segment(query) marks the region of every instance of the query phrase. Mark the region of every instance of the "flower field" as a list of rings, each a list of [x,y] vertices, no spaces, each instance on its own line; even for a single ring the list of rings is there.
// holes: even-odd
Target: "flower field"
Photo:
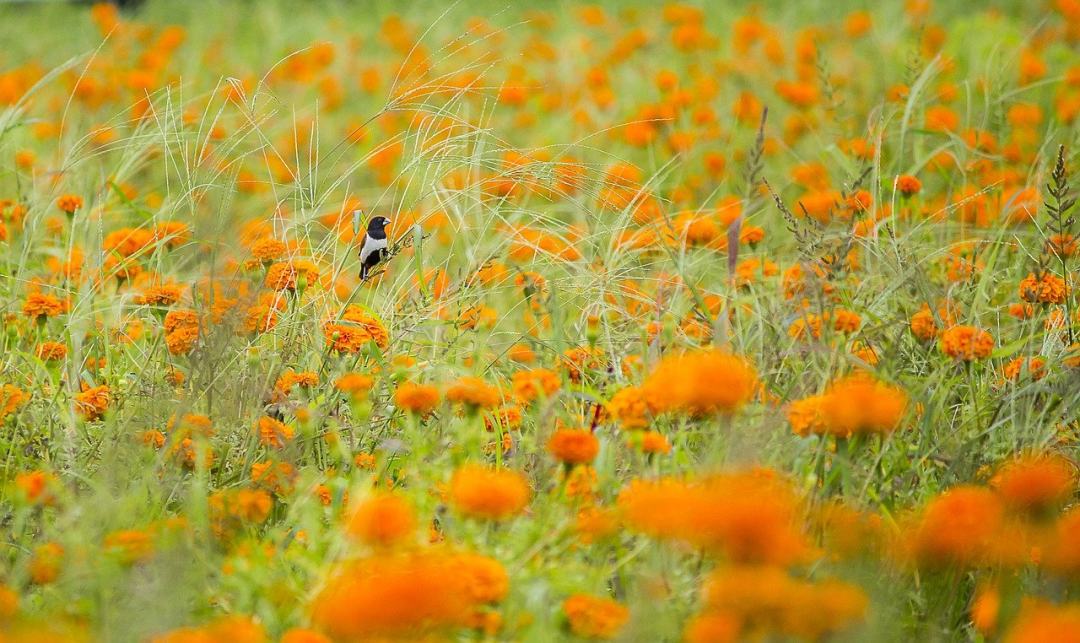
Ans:
[[[229,2],[152,0],[135,8],[68,2],[0,5],[0,592],[0,641],[240,642],[465,641],[1080,641],[1080,300],[1077,296],[1080,174],[1080,1],[855,3],[631,2]],[[390,219],[383,259],[361,280],[361,249],[373,218]]]

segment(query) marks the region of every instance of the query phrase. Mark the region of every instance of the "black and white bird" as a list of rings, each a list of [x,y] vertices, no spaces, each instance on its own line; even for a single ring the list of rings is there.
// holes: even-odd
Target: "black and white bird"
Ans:
[[[369,221],[364,239],[361,245],[359,256],[361,264],[360,278],[363,282],[367,280],[370,270],[387,257],[388,249],[388,242],[385,228],[391,221],[385,217],[376,216]]]

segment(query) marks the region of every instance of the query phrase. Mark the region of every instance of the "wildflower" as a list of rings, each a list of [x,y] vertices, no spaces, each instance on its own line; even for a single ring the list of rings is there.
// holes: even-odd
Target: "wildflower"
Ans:
[[[375,316],[356,304],[348,305],[341,316],[342,321],[347,322],[358,327],[382,350],[388,349],[389,343],[389,335],[382,321]]]
[[[297,373],[291,369],[286,369],[279,377],[274,386],[274,396],[275,400],[279,401],[288,397],[297,386],[304,389],[310,389],[318,384],[318,377],[316,373],[310,371]]]
[[[914,561],[921,567],[935,568],[955,566],[965,568],[1005,562],[1011,558],[1010,543],[1003,539],[1004,509],[997,495],[989,490],[972,486],[960,486],[949,490],[932,500],[909,532],[907,544]]]
[[[622,428],[627,430],[644,429],[649,426],[648,415],[651,411],[641,388],[632,386],[621,389],[614,394],[606,407],[606,411],[609,415],[617,420]]]
[[[986,331],[972,326],[956,325],[944,331],[941,335],[939,345],[942,352],[951,358],[967,361],[972,361],[989,357],[994,345],[993,337]]]
[[[24,303],[22,310],[23,314],[39,322],[43,322],[47,317],[54,317],[67,312],[67,308],[66,303],[52,296],[40,293],[30,293]]]
[[[291,493],[294,482],[298,474],[293,466],[286,462],[263,461],[253,463],[251,467],[251,482],[256,486],[281,496]]]
[[[624,606],[609,599],[582,594],[574,594],[563,602],[562,608],[570,630],[577,637],[606,640],[615,638],[629,618],[629,610]]]
[[[329,580],[313,601],[312,622],[335,640],[416,640],[465,626],[476,609],[474,586],[477,577],[462,572],[462,567],[453,556],[438,551],[363,559],[346,565]]]
[[[516,372],[513,376],[512,383],[514,394],[521,401],[528,404],[542,396],[549,397],[559,390],[561,386],[561,380],[556,372],[544,368],[537,368],[529,370]]]
[[[1047,569],[1060,576],[1074,580],[1080,578],[1080,507],[1073,507],[1064,513],[1056,522],[1048,539],[1044,564]]]
[[[185,223],[177,221],[162,221],[155,225],[152,234],[155,241],[163,245],[167,248],[176,248],[186,243],[190,235],[190,227]]]
[[[33,471],[16,474],[14,481],[15,485],[20,491],[28,503],[50,506],[55,504],[56,498],[52,490],[59,483],[55,476],[43,471]]]
[[[1029,359],[1022,357],[1017,357],[1005,364],[1002,370],[1004,379],[1008,381],[1017,381],[1022,372],[1027,372],[1033,380],[1038,380],[1045,376],[1046,360],[1040,357],[1033,357]]]
[[[1063,457],[1053,454],[1023,456],[1006,463],[991,481],[991,485],[1007,505],[1017,509],[1043,515],[1063,505],[1072,495],[1076,487],[1077,477],[1074,465]]]
[[[66,358],[68,351],[67,346],[62,342],[43,342],[37,346],[36,353],[37,357],[42,360],[47,362],[54,361],[61,361]]]
[[[910,175],[902,175],[897,178],[896,183],[897,190],[905,197],[909,197],[919,193],[922,187],[921,181],[917,177]]]
[[[749,400],[755,391],[757,381],[756,372],[745,359],[714,349],[697,351],[664,358],[643,384],[642,390],[651,408],[659,412],[677,410],[698,416],[719,413],[733,413]]]
[[[912,332],[920,341],[927,342],[933,339],[938,335],[939,329],[933,314],[928,305],[924,303],[919,311],[912,315],[910,322],[910,328]],[[949,320],[948,310],[938,312],[944,320]]]
[[[69,194],[66,194],[59,197],[56,202],[57,208],[68,215],[72,215],[78,210],[83,207],[83,200],[81,196]]]
[[[319,275],[318,268],[309,261],[297,259],[291,261],[274,263],[268,268],[264,284],[266,288],[276,291],[285,291],[294,292],[298,290],[303,290],[307,285],[317,282]]]
[[[264,266],[269,266],[283,257],[287,253],[288,248],[284,242],[269,237],[265,237],[254,242],[251,247],[251,254],[255,261]]]
[[[798,526],[801,514],[800,504],[791,487],[766,470],[715,475],[700,481],[681,481],[666,479],[655,481],[634,480],[619,493],[617,504],[628,525],[638,531],[659,539],[688,542],[705,550],[724,554],[728,560],[742,563],[787,565],[804,559],[809,551],[809,544]]]
[[[103,548],[115,556],[122,562],[126,564],[132,564],[149,559],[153,553],[153,545],[150,534],[141,530],[123,530],[107,534],[103,543]]]
[[[45,585],[54,582],[59,576],[66,550],[59,544],[52,541],[38,546],[34,550],[29,566],[30,579],[36,584]]]
[[[525,364],[534,362],[536,358],[535,352],[526,344],[516,344],[507,351],[507,357],[511,360],[518,363]]]
[[[804,640],[820,640],[861,620],[866,612],[868,600],[864,593],[855,586],[840,581],[828,580],[816,583],[794,579],[781,569],[769,568],[733,567],[718,570],[709,577],[704,588],[706,606],[710,613],[731,615],[750,632],[771,632]]]
[[[265,490],[240,488],[221,490],[213,493],[208,499],[211,527],[215,535],[222,539],[247,524],[260,524],[266,521],[273,506],[273,499]]]
[[[666,454],[670,453],[672,447],[663,434],[655,431],[645,431],[641,433],[640,443],[640,447],[643,452],[650,455],[662,454]]]
[[[291,628],[283,633],[279,643],[332,643],[331,639],[320,633],[315,631],[301,628]]]
[[[110,398],[110,388],[106,385],[102,385],[97,387],[87,388],[75,396],[75,410],[85,421],[94,421],[103,417],[109,406]]]
[[[180,643],[203,642],[263,643],[268,639],[262,627],[250,618],[243,616],[222,616],[204,625],[197,627],[182,627],[151,638],[148,643]]]
[[[497,388],[488,384],[478,377],[462,377],[448,387],[445,396],[448,401],[465,405],[470,410],[495,408],[500,404],[502,395]]]
[[[1008,634],[1004,639],[1005,643],[1041,643],[1052,641],[1063,643],[1072,643],[1077,640],[1077,633],[1080,629],[1080,605],[1072,602],[1060,606],[1036,605],[1021,610]]]
[[[370,376],[357,373],[347,373],[336,379],[334,385],[335,388],[355,401],[365,399],[368,395],[373,385],[374,379]]]
[[[787,410],[787,419],[795,434],[805,436],[812,434],[823,434],[827,432],[825,421],[822,411],[824,396],[818,395],[796,400],[790,403]]]
[[[271,448],[280,449],[293,439],[294,435],[293,429],[287,425],[269,416],[261,416],[256,424],[256,431],[260,444]]]
[[[687,624],[683,638],[686,643],[736,643],[739,639],[740,624],[736,617],[722,613],[707,613],[695,616]]]
[[[520,473],[504,469],[491,469],[480,465],[468,464],[456,470],[452,477],[449,488],[450,502],[459,512],[472,517],[494,520],[502,520],[513,516],[524,510],[529,501],[531,494],[528,484]]]
[[[877,381],[866,375],[852,375],[833,383],[822,397],[817,408],[826,432],[839,436],[869,433],[887,433],[896,429],[903,417],[907,406],[907,395],[901,390]]]
[[[416,384],[408,381],[400,383],[395,391],[394,400],[396,406],[409,412],[421,416],[430,415],[438,406],[440,399],[439,390],[430,385]]]
[[[1019,294],[1022,300],[1032,303],[1053,304],[1063,304],[1069,293],[1069,288],[1064,280],[1050,273],[1046,273],[1037,279],[1034,273],[1030,273],[1019,283]]]
[[[385,492],[375,494],[359,503],[347,526],[348,534],[368,545],[386,547],[400,543],[415,535],[417,523],[414,511],[408,502],[399,495]]]
[[[582,542],[587,544],[600,541],[616,534],[619,528],[619,521],[617,513],[609,509],[604,509],[594,506],[590,506],[579,510],[575,520],[575,530]]]
[[[167,284],[165,285],[148,289],[135,298],[135,303],[139,305],[156,306],[170,306],[176,303],[180,300],[183,291],[179,286]]]
[[[599,442],[594,434],[589,429],[567,429],[563,428],[556,431],[549,440],[547,446],[549,452],[558,460],[567,465],[589,464],[597,457],[599,449]]]

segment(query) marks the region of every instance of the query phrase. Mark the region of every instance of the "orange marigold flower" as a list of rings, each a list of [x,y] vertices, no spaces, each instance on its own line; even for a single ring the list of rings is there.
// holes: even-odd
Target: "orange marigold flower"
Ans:
[[[1034,273],[1030,273],[1019,283],[1019,295],[1025,302],[1048,304],[1063,304],[1070,293],[1065,280],[1050,273],[1046,273],[1037,279]]]
[[[560,389],[562,384],[558,374],[542,367],[514,373],[512,380],[514,395],[524,403],[529,403],[542,396],[547,397],[552,395]]]
[[[823,434],[827,432],[825,421],[822,411],[825,396],[817,395],[793,401],[787,407],[787,419],[795,434],[805,436],[812,434]]]
[[[267,270],[265,281],[265,287],[275,291],[294,291],[305,288],[309,285],[317,282],[319,275],[318,268],[309,261],[298,259],[293,261],[273,263]]]
[[[292,428],[285,424],[269,416],[261,416],[256,424],[256,432],[260,443],[265,446],[278,449],[284,448],[285,444],[292,440],[294,436],[294,432]]]
[[[921,181],[917,177],[910,175],[902,175],[897,178],[896,183],[897,190],[905,197],[910,197],[920,192],[922,187]]]
[[[1034,513],[1043,514],[1060,507],[1070,498],[1076,489],[1077,477],[1074,464],[1060,455],[1048,454],[1022,456],[1005,464],[991,481],[991,485],[1008,506]]]
[[[910,327],[913,334],[921,341],[927,342],[933,339],[937,336],[939,329],[933,313],[930,309],[928,304],[924,303],[919,311],[912,315],[910,322]],[[947,310],[940,310],[939,314],[944,321],[949,322],[951,318]]]
[[[381,349],[385,350],[389,345],[389,336],[385,326],[378,318],[361,307],[355,304],[348,305],[340,318],[344,321],[348,322],[357,326],[365,332],[376,344]]]
[[[821,398],[817,408],[826,433],[845,437],[857,434],[874,433],[887,433],[896,429],[903,417],[908,403],[907,395],[901,390],[878,381],[865,374],[856,374],[833,383]]]
[[[615,638],[628,620],[630,615],[628,608],[617,602],[610,599],[582,594],[576,594],[569,597],[563,602],[562,609],[568,623],[570,631],[575,635],[584,638],[607,640]]]
[[[507,357],[512,361],[519,363],[526,364],[534,362],[536,359],[536,353],[526,344],[516,344],[507,351]]]
[[[198,327],[188,326],[184,326],[166,334],[165,339],[166,345],[171,355],[185,355],[191,352],[199,338],[199,331]]]
[[[337,379],[334,384],[335,388],[345,394],[354,400],[360,400],[366,398],[372,388],[375,380],[370,376],[358,373],[346,373]]]
[[[318,632],[312,630],[301,628],[291,628],[283,633],[281,638],[280,643],[333,643],[330,638]]]
[[[659,412],[676,410],[695,415],[706,415],[716,413],[733,413],[752,398],[757,386],[756,372],[744,358],[715,349],[697,351],[664,358],[644,382],[642,389],[651,409]]]
[[[158,306],[170,306],[178,302],[182,296],[183,292],[182,287],[175,285],[167,284],[159,287],[149,288],[135,298],[135,303],[139,305]]]
[[[1080,507],[1073,507],[1063,514],[1058,520],[1049,539],[1045,557],[1045,567],[1056,574],[1073,580],[1080,579]]]
[[[490,409],[499,406],[502,396],[499,389],[487,383],[480,378],[470,376],[460,378],[447,388],[445,396],[448,401],[465,405],[471,409]]]
[[[359,503],[348,523],[347,530],[350,535],[368,545],[386,547],[401,543],[415,536],[417,524],[415,513],[409,502],[398,494],[385,492],[378,492]]]
[[[208,501],[211,525],[216,536],[222,537],[246,524],[260,524],[266,521],[273,506],[273,499],[264,489],[222,489],[210,495]]]
[[[185,223],[177,221],[162,221],[155,226],[152,232],[153,238],[157,243],[163,243],[166,248],[176,248],[186,243],[190,235],[190,227]]]
[[[50,295],[35,292],[28,295],[22,309],[23,314],[28,317],[33,318],[40,322],[49,317],[54,317],[67,312],[67,307],[66,303]]]
[[[494,592],[481,590],[485,583],[497,590],[500,581],[488,572],[477,572],[475,566],[459,562],[457,556],[439,552],[425,552],[367,558],[348,564],[333,575],[313,601],[312,622],[335,640],[423,640],[468,624],[479,605],[477,595],[493,596]]]
[[[284,257],[288,250],[287,245],[282,241],[269,237],[257,239],[252,245],[251,249],[252,256],[259,264],[268,265],[273,263]]]
[[[605,409],[609,415],[617,420],[622,428],[628,430],[643,429],[648,428],[650,409],[642,388],[630,386],[615,392]]]
[[[69,215],[73,215],[78,210],[83,207],[83,199],[81,196],[69,194],[66,194],[59,197],[56,202],[57,208]]]
[[[293,485],[298,474],[293,466],[286,462],[263,461],[253,463],[251,467],[251,480],[254,485],[282,496],[289,494],[293,489]]]
[[[37,357],[44,361],[60,361],[66,358],[68,351],[67,347],[64,343],[48,341],[49,342],[43,342],[37,346],[36,353]]]
[[[548,451],[558,460],[568,465],[589,464],[595,459],[599,451],[599,442],[595,435],[588,429],[564,429],[556,430],[549,440],[547,446]]]
[[[298,386],[305,389],[310,389],[318,384],[318,377],[316,373],[312,372],[302,372],[298,373],[290,369],[286,369],[279,377],[276,382],[274,388],[274,395],[275,401],[279,401],[289,396],[292,392],[294,388]]]
[[[231,643],[265,643],[267,638],[262,626],[246,616],[222,616],[205,625],[197,627],[184,627],[172,630],[149,639],[149,643],[193,643],[222,642],[227,641]]]
[[[456,470],[451,479],[449,489],[450,502],[460,513],[473,517],[494,520],[503,520],[522,512],[529,502],[531,491],[523,475],[515,471],[504,469],[492,469],[481,465],[467,464]]]
[[[672,447],[664,435],[655,431],[643,431],[641,435],[640,449],[647,454],[665,454],[670,453]]]
[[[1072,602],[1059,606],[1055,606],[1043,604],[1033,605],[1021,610],[1008,634],[1004,639],[1005,643],[1046,643],[1052,641],[1056,643],[1075,643],[1078,639],[1077,634],[1080,630],[1080,606]]]
[[[52,490],[59,482],[53,474],[42,471],[33,471],[16,474],[14,482],[16,486],[22,493],[27,502],[34,504],[53,505],[56,500]]]
[[[687,624],[683,637],[686,643],[735,643],[739,640],[740,624],[736,617],[721,613],[706,613],[693,617]]]
[[[988,489],[972,486],[960,486],[952,489],[931,500],[908,533],[907,546],[913,559],[920,567],[939,568],[954,566],[964,568],[1010,561],[1017,552],[1010,552],[1008,547],[1017,545],[1004,538],[1004,508],[998,495]]]
[[[43,585],[54,582],[59,576],[65,552],[64,548],[58,543],[50,542],[35,547],[29,566],[30,579],[36,584]]]
[[[1010,381],[1017,381],[1024,372],[1028,373],[1033,380],[1038,380],[1045,376],[1046,359],[1039,357],[1026,358],[1022,357],[1018,357],[1011,360],[1003,366],[1002,372],[1005,380]]]
[[[685,482],[669,479],[654,481],[634,480],[619,493],[617,504],[628,526],[658,539],[684,541],[707,550],[724,554],[728,560],[738,563],[788,565],[805,559],[811,549],[802,530],[802,506],[790,485],[777,478],[772,471],[762,470],[712,476],[704,480]]]
[[[142,530],[123,530],[106,534],[103,543],[103,549],[115,556],[122,562],[126,564],[132,564],[149,559],[153,554],[153,543],[150,534]]]
[[[0,389],[0,423],[10,415],[17,411],[30,400],[30,394],[18,387],[10,384],[5,384]]]
[[[955,325],[945,330],[941,335],[939,345],[942,352],[946,355],[953,358],[968,361],[984,359],[990,356],[994,346],[994,339],[989,332],[972,326],[962,325]]]
[[[85,421],[94,421],[103,417],[109,406],[110,398],[110,388],[106,385],[101,385],[96,387],[88,388],[75,396],[75,410]]]
[[[422,416],[428,415],[438,407],[440,396],[438,389],[433,386],[413,383],[408,381],[400,383],[395,392],[394,398],[396,406],[412,413]]]
[[[856,586],[836,580],[813,582],[793,578],[780,568],[737,567],[717,569],[707,580],[704,590],[706,606],[711,613],[729,614],[749,627],[761,627],[800,640],[822,640],[862,619],[868,606],[867,596]]]

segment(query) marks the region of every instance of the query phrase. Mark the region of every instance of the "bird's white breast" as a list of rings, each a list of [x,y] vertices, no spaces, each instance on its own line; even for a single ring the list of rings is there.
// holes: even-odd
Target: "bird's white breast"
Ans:
[[[372,253],[387,248],[388,244],[386,239],[375,239],[366,235],[360,252],[360,261],[365,262]]]

